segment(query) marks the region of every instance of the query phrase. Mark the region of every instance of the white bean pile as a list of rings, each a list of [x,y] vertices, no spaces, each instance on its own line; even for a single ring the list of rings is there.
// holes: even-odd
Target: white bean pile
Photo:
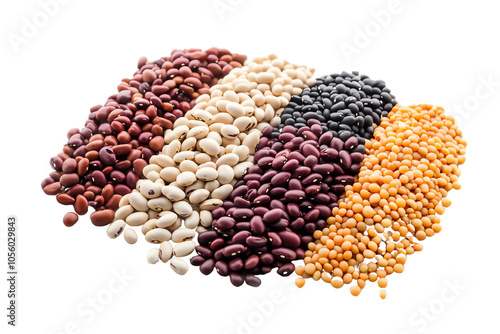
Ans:
[[[168,262],[176,273],[183,275],[189,270],[187,264],[181,259],[194,251],[196,244],[193,240],[197,232],[205,231],[212,223],[211,210],[223,204],[223,200],[229,197],[234,185],[254,163],[253,155],[264,128],[269,125],[276,126],[280,123],[280,115],[293,95],[299,95],[305,87],[314,84],[313,69],[292,64],[274,55],[249,61],[241,68],[234,69],[211,88],[210,93],[199,96],[194,108],[175,121],[173,128],[166,131],[164,136],[166,144],[160,154],[151,158],[143,173],[146,178],[139,181],[132,193],[123,197],[115,214],[115,221],[108,227],[108,237],[117,238],[123,231],[126,242],[133,244],[138,240],[133,227],[140,227],[147,242],[161,245],[148,251],[147,258],[149,263]]]

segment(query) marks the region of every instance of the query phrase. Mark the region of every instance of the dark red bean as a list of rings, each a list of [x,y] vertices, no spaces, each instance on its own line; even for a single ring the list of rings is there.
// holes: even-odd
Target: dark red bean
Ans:
[[[268,224],[271,224],[277,222],[282,216],[283,211],[280,209],[273,209],[266,213],[263,217],[263,221]]]
[[[291,202],[297,202],[305,198],[306,196],[305,192],[300,190],[290,190],[285,193],[285,199]]]
[[[283,260],[291,261],[295,259],[296,258],[296,254],[295,251],[292,250],[284,247],[279,247],[274,249],[270,252],[275,256],[276,259],[284,261]]]
[[[257,255],[252,255],[248,257],[244,263],[244,266],[245,270],[250,270],[254,268],[259,264],[260,260],[259,256]]]
[[[201,256],[198,255],[191,258],[190,259],[190,263],[194,266],[199,266],[205,262],[207,260]]]
[[[211,258],[213,257],[213,253],[210,248],[201,245],[197,245],[195,249],[196,252],[201,256],[206,259]]]
[[[250,218],[252,217],[254,213],[252,209],[244,208],[239,208],[235,210],[234,209],[233,216],[236,219],[245,219]]]
[[[205,246],[209,246],[211,242],[217,238],[217,233],[214,231],[207,231],[200,233],[198,236],[198,240],[199,244]]]
[[[302,182],[305,185],[315,184],[319,184],[323,178],[321,174],[317,173],[313,173],[303,179]]]
[[[267,244],[267,240],[265,237],[261,236],[251,236],[246,239],[246,243],[249,247],[253,248],[257,248],[262,247]]]
[[[292,273],[293,273],[295,269],[295,265],[292,263],[285,263],[287,264],[283,264],[279,269],[278,267],[277,273],[282,276],[288,276]]]
[[[239,244],[233,244],[235,245],[231,245],[224,247],[223,251],[223,255],[228,258],[231,258],[239,256],[243,251],[245,248],[243,245]]]
[[[244,231],[240,231],[233,236],[232,241],[235,244],[242,244],[242,245],[246,244],[246,239],[252,235],[253,234],[249,231],[243,230]]]
[[[268,232],[267,235],[268,239],[270,242],[274,247],[278,247],[282,245],[282,241],[278,233],[272,232]]]
[[[228,262],[229,269],[232,271],[238,271],[244,268],[244,263],[242,259],[240,258],[235,258]]]
[[[247,274],[245,277],[245,281],[247,285],[254,287],[257,287],[261,285],[261,281],[259,278],[252,274]]]
[[[205,275],[209,275],[213,270],[215,266],[215,260],[213,259],[206,259],[200,266],[200,272]]]
[[[222,276],[228,276],[229,274],[229,267],[227,263],[222,261],[217,261],[215,264],[216,271]]]

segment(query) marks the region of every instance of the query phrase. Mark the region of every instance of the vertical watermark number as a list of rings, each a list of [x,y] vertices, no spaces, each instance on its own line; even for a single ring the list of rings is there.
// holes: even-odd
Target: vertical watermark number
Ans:
[[[7,311],[7,321],[9,325],[16,326],[18,305],[17,304],[17,280],[18,276],[17,267],[17,216],[9,216],[7,220],[7,283],[8,290],[7,293],[8,300]]]

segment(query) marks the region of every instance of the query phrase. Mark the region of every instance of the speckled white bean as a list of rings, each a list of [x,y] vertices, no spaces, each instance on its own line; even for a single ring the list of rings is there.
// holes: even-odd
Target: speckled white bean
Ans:
[[[193,211],[191,215],[185,218],[184,222],[184,226],[189,229],[194,229],[199,225],[200,221],[200,215],[197,211]]]
[[[168,262],[171,258],[173,254],[173,248],[170,242],[166,241],[165,241],[161,243],[159,250],[159,256],[160,260],[164,263]]]
[[[156,224],[157,227],[162,228],[166,228],[173,225],[176,221],[178,217],[176,213],[168,211],[166,214],[157,219]]]
[[[154,264],[158,262],[159,258],[159,249],[157,248],[152,248],[154,249],[150,249],[147,254],[147,262],[151,264]]]
[[[185,198],[185,192],[177,187],[176,187],[171,184],[171,185],[164,186],[162,189],[162,193],[170,200],[173,202],[179,201]]]
[[[160,228],[156,228],[146,233],[145,237],[146,241],[150,242],[151,243],[159,243],[170,240],[171,238],[171,233],[169,230]]]
[[[189,269],[188,265],[182,259],[178,258],[173,258],[170,262],[170,266],[174,272],[180,275],[182,275],[186,274]]]
[[[121,235],[124,230],[125,230],[126,226],[126,225],[125,221],[121,220],[116,220],[108,226],[107,231],[107,233],[108,237],[114,239]]]
[[[196,243],[190,240],[186,241],[181,242],[174,246],[173,252],[174,256],[179,257],[184,257],[192,253],[196,247]],[[193,233],[194,236],[194,231],[192,230],[187,230]]]
[[[142,212],[134,212],[127,217],[126,216],[125,221],[128,225],[133,226],[138,226],[143,225],[148,219],[149,221],[149,217],[148,213]]]

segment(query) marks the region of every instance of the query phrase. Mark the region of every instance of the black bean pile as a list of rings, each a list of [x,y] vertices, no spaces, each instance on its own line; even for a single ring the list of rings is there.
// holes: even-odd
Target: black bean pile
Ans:
[[[368,139],[373,136],[374,128],[380,124],[380,118],[387,115],[396,104],[395,98],[382,80],[374,80],[365,75],[360,75],[357,71],[350,73],[332,74],[319,78],[313,86],[306,88],[300,96],[294,95],[281,116],[281,124],[272,131],[271,138],[278,138],[281,129],[287,125],[293,126],[297,129],[306,126],[308,119],[320,120],[323,131],[331,131],[334,136],[344,140],[354,135],[361,139]],[[364,140],[360,140],[360,144],[364,144]]]

